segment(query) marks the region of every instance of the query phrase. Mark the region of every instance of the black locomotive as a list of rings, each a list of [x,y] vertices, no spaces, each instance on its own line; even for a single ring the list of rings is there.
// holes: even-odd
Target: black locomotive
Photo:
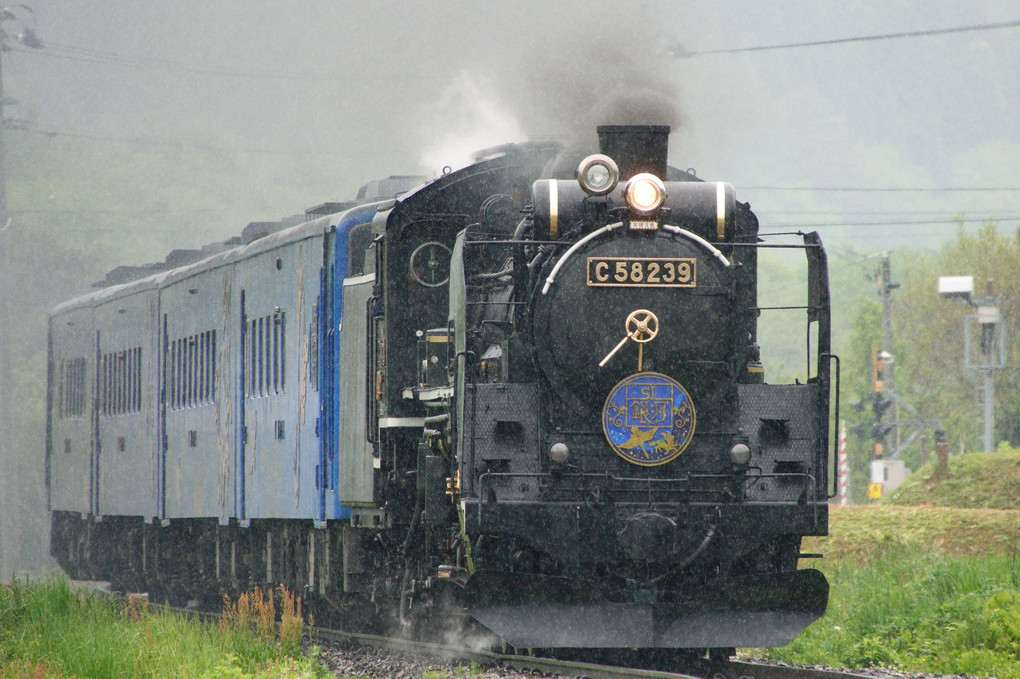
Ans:
[[[200,599],[258,584],[284,584],[342,609],[350,601],[387,609],[406,627],[426,629],[464,617],[517,648],[602,649],[723,649],[784,644],[825,611],[828,585],[819,571],[797,569],[802,535],[826,535],[831,366],[827,261],[816,233],[802,236],[809,276],[804,321],[810,376],[801,384],[766,384],[757,341],[758,223],[728,184],[703,181],[666,165],[668,127],[602,126],[599,154],[539,141],[490,149],[472,165],[398,194],[418,179],[395,177],[368,185],[355,203],[322,205],[298,225],[251,224],[246,237],[157,266],[113,271],[107,288],[62,305],[51,315],[48,450],[53,555],[73,577],[102,578],[167,599]]]

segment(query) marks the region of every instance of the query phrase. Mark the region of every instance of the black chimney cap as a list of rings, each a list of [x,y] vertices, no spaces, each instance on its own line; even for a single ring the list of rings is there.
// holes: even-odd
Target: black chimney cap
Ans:
[[[641,172],[650,172],[663,180],[667,177],[668,136],[671,128],[667,125],[603,125],[597,127],[601,153],[613,158],[619,166],[621,179],[625,180]]]

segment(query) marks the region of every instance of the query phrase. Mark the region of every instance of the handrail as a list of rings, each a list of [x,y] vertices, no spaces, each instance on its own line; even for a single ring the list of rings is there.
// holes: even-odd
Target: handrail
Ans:
[[[832,468],[833,484],[833,492],[828,496],[830,499],[838,494],[838,471],[840,404],[840,382],[841,364],[838,356],[831,353],[823,353],[818,357],[821,359],[835,360],[836,364],[835,387],[835,408],[833,448],[833,464]]]
[[[486,490],[494,479],[533,478],[547,478],[594,479],[605,480],[613,484],[627,484],[632,487],[611,486],[608,490],[627,492],[638,492],[642,490],[638,485],[659,487],[659,492],[668,492],[666,485],[688,483],[697,480],[715,479],[720,481],[729,482],[732,478],[732,474],[706,473],[692,473],[680,477],[664,478],[619,477],[606,472],[498,472],[486,471],[479,475],[477,483],[478,513],[478,520],[481,524],[485,506],[489,503],[484,500]],[[748,483],[754,484],[766,479],[801,479],[806,483],[808,488],[816,487],[817,481],[815,475],[805,472],[776,472],[766,473],[754,466],[758,473],[745,477]],[[700,493],[704,494],[720,492],[719,488],[708,488],[698,487],[686,489],[688,493]],[[613,503],[618,506],[647,505],[649,500]],[[497,500],[494,504],[511,504],[523,502],[533,502],[538,500]],[[672,501],[658,501],[659,505],[678,504],[687,504],[689,500],[676,500]],[[818,503],[815,499],[812,503],[817,524]],[[779,500],[770,502],[762,500],[757,502],[764,504],[782,504]],[[576,504],[577,500],[561,500],[560,504]],[[584,488],[572,488],[565,491],[585,492]],[[546,498],[541,501],[545,504],[557,504]]]

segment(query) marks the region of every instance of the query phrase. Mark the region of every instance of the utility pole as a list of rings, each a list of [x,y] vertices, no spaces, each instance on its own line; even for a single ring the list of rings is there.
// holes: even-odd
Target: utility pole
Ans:
[[[4,111],[5,106],[16,102],[6,98],[3,91],[2,62],[3,54],[11,50],[9,42],[13,40],[29,48],[38,49],[42,46],[33,29],[26,25],[17,14],[5,6],[0,11],[0,504],[7,505],[0,515],[9,519],[0,523],[0,578],[6,579],[13,568],[13,561],[7,561],[14,541],[11,533],[18,514],[9,507],[13,501],[10,495],[12,488],[11,470],[17,467],[12,463],[15,452],[13,448],[14,432],[11,394],[12,390],[11,347],[13,335],[10,308],[12,281],[11,277],[10,232],[12,221],[7,205],[5,168],[6,152],[4,133],[8,126],[8,121]],[[15,35],[9,35],[4,25],[11,20],[22,24],[22,30]],[[19,7],[31,14],[33,10],[25,4]]]
[[[889,252],[884,252],[882,256],[880,273],[877,283],[879,287],[879,294],[882,300],[882,349],[877,356],[881,360],[882,390],[895,394],[892,318],[892,290],[898,288],[901,284],[892,282]],[[892,398],[891,409],[891,422],[885,436],[885,450],[894,452],[899,449],[898,405]]]
[[[871,396],[872,408],[875,418],[872,428],[872,436],[874,440],[874,455],[871,466],[871,479],[868,493],[869,499],[879,499],[884,495],[886,476],[886,451],[895,454],[898,450],[898,414],[895,396],[892,320],[892,290],[899,287],[898,283],[891,282],[891,270],[888,252],[883,252],[878,276],[876,282],[882,303],[882,348],[876,352],[872,348],[872,378],[873,392]],[[887,410],[891,410],[890,423],[882,423]]]
[[[993,292],[992,279],[986,280],[986,296],[977,300],[977,316],[968,317],[967,322],[976,321],[980,328],[980,348],[972,352],[968,349],[967,361],[968,366],[983,373],[983,438],[985,452],[991,452],[995,450],[994,433],[994,371],[1005,367],[1005,339],[1002,335],[1003,330],[1001,322],[998,301]],[[972,354],[976,359],[971,359]]]
[[[849,404],[856,409],[863,410],[869,402],[873,417],[870,429],[874,447],[868,491],[868,499],[880,499],[902,481],[907,471],[900,457],[901,453],[920,436],[923,427],[941,426],[938,421],[922,418],[914,407],[899,395],[895,387],[892,318],[892,291],[900,287],[900,283],[892,281],[889,252],[884,252],[881,256],[880,266],[876,279],[878,294],[882,302],[882,339],[881,348],[873,346],[871,350],[871,378],[872,390],[867,398]],[[855,425],[850,429],[859,435],[867,432],[867,425]],[[900,417],[901,407],[906,415],[905,419]],[[900,438],[903,431],[909,432],[905,438]]]
[[[7,208],[4,163],[6,153],[4,145],[3,132],[6,119],[3,112],[4,100],[2,82],[2,61],[0,61],[0,471],[0,506],[9,506],[9,471],[13,466],[8,458],[11,453],[9,449],[13,429],[10,425],[9,396],[12,389],[11,353],[10,348],[12,338],[9,303],[9,291],[11,286],[8,235],[11,222]],[[10,521],[0,520],[0,579],[7,580],[12,569],[8,562],[11,541],[7,538]],[[8,49],[1,26],[0,28],[0,60],[2,60],[2,52]],[[0,516],[13,514],[10,510],[0,512]]]

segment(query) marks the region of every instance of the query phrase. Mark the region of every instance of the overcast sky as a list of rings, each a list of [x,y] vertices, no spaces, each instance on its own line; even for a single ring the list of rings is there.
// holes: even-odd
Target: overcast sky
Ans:
[[[17,49],[4,55],[4,93],[20,101],[7,115],[31,119],[34,129],[103,140],[133,139],[141,146],[172,140],[220,149],[264,177],[305,183],[309,204],[349,196],[361,182],[388,174],[438,171],[445,165],[462,164],[474,148],[539,136],[562,138],[592,128],[619,101],[651,102],[651,108],[674,125],[670,161],[708,178],[732,182],[768,225],[868,221],[903,222],[969,217],[1000,217],[1006,228],[1016,228],[1020,205],[1016,191],[890,192],[795,191],[791,188],[1004,188],[1020,186],[1020,27],[744,52],[726,50],[981,25],[1020,20],[1015,1],[852,2],[557,2],[381,2],[206,0],[117,2],[34,0],[34,15],[13,5],[46,46],[40,50]],[[845,226],[822,230],[827,239],[854,236],[871,248],[891,231],[889,227]],[[891,230],[907,240],[953,234],[953,226],[898,224]],[[8,21],[5,28],[13,36],[19,23]],[[724,53],[674,56],[716,50]]]

